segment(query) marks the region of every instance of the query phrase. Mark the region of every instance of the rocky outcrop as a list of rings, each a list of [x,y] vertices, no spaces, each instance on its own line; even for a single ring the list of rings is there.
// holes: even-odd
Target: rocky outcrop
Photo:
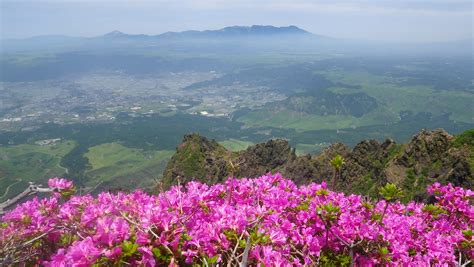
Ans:
[[[183,139],[183,143],[178,146],[176,153],[171,159],[167,166],[162,179],[163,183],[166,187],[177,183],[178,177],[181,182],[186,182],[192,180],[196,180],[210,184],[222,181],[230,176],[241,177],[255,177],[273,171],[279,170],[296,159],[296,155],[294,151],[286,140],[276,139],[252,146],[243,151],[237,152],[228,151],[214,140],[210,140],[197,134],[186,135]]]
[[[424,176],[430,182],[438,181],[443,182],[448,181],[459,186],[472,187],[472,172],[468,161],[470,152],[468,147],[457,148],[453,144],[455,137],[449,134],[441,128],[436,130],[430,131],[424,130],[415,135],[407,145],[402,154],[391,159],[386,168],[385,174],[389,182],[400,183],[406,179],[409,173],[413,173],[416,176]]]
[[[178,146],[175,153],[168,163],[162,178],[162,182],[165,187],[169,187],[170,185],[177,184],[178,180],[182,183],[185,183],[192,180],[196,180],[208,183],[213,183],[222,182],[224,178],[228,176],[228,161],[232,155],[232,152],[228,151],[214,140],[210,140],[197,134],[191,134],[184,136],[183,143]]]
[[[296,156],[295,152],[291,147],[287,140],[276,139],[274,140],[270,140],[264,143],[254,145],[249,147],[245,150],[237,154],[236,160],[239,164],[238,169],[236,173],[238,177],[252,177],[261,175],[273,171],[282,170],[284,166],[295,160]]]
[[[474,185],[472,159],[474,151],[472,143],[462,144],[456,143],[456,138],[441,129],[430,131],[424,130],[417,134],[406,144],[396,144],[391,138],[381,142],[374,140],[363,140],[352,149],[341,143],[334,143],[317,155],[309,155],[297,156],[287,140],[276,139],[252,146],[243,151],[237,152],[228,151],[214,140],[209,140],[196,134],[186,136],[169,163],[163,177],[164,186],[175,184],[178,177],[183,183],[193,179],[210,184],[222,181],[230,176],[239,177],[255,177],[266,173],[279,171],[299,184],[315,182],[329,181],[334,174],[334,168],[331,164],[331,160],[337,155],[341,155],[345,162],[336,180],[336,189],[349,193],[356,193],[377,196],[379,187],[388,182],[396,183],[407,192],[407,198],[424,197],[423,193],[427,184],[437,181],[444,183],[448,182],[471,189]]]

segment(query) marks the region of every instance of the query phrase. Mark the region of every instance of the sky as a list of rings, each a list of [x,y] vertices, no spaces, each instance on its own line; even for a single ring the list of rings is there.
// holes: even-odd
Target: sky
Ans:
[[[472,39],[473,15],[472,0],[309,0],[242,0],[66,0],[0,0],[0,30],[2,39],[27,37],[45,35],[95,36],[116,30],[128,33],[158,34],[169,31],[216,29],[233,25],[269,25],[280,26],[295,25],[313,33],[340,38],[397,42],[443,42]]]

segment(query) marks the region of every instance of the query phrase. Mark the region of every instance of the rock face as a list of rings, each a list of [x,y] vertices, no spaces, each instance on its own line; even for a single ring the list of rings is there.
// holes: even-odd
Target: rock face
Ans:
[[[195,134],[192,134],[184,136],[182,144],[177,147],[175,155],[171,158],[163,175],[162,181],[165,187],[167,187],[178,182],[185,183],[192,180],[197,180],[212,184],[213,183],[222,182],[224,178],[228,176],[227,163],[232,154],[214,140],[209,140],[206,138]]]
[[[407,179],[410,174],[412,175],[425,177],[429,183],[437,181],[442,182],[450,182],[456,185],[467,187],[473,187],[473,178],[471,166],[469,166],[469,158],[473,148],[468,145],[460,147],[456,147],[454,142],[456,138],[441,129],[432,131],[422,131],[413,137],[404,150],[402,154],[392,158],[386,168],[385,175],[389,181],[399,183]]]
[[[337,155],[341,155],[345,162],[336,180],[335,189],[350,193],[358,193],[376,197],[379,187],[388,182],[396,183],[406,191],[406,199],[425,198],[424,191],[426,186],[436,181],[444,183],[448,182],[471,189],[474,185],[472,157],[474,157],[474,146],[472,145],[473,131],[468,131],[459,138],[453,136],[441,129],[430,131],[424,130],[417,134],[406,144],[396,144],[391,138],[381,142],[374,140],[363,140],[352,149],[340,143],[336,143],[323,150],[319,155],[309,155],[297,156],[288,141],[279,139],[272,140],[249,147],[244,151],[236,152],[229,151],[215,141],[211,141],[196,134],[186,135],[168,165],[163,177],[165,188],[176,183],[178,178],[183,182],[197,180],[210,184],[223,181],[229,176],[240,177],[255,177],[266,173],[279,171],[299,184],[314,182],[330,181],[334,174],[334,168],[331,164],[331,160]]]
[[[277,139],[275,140],[270,140],[264,143],[254,145],[249,147],[245,150],[237,154],[237,160],[240,164],[237,173],[236,171],[237,177],[252,177],[261,175],[272,171],[281,170],[285,166],[296,159],[296,155],[294,151],[286,140]]]
[[[182,183],[192,180],[196,180],[210,184],[222,181],[230,176],[239,177],[253,177],[281,169],[296,158],[295,152],[286,140],[270,140],[266,142],[252,146],[243,151],[237,152],[228,151],[214,140],[210,140],[197,134],[184,135],[183,143],[178,146],[176,153],[169,162],[163,176],[162,180],[165,187],[176,184],[178,177]]]

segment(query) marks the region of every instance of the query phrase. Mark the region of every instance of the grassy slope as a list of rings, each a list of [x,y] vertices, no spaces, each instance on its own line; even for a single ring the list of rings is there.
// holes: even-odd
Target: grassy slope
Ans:
[[[436,116],[449,113],[451,120],[460,122],[473,123],[474,106],[470,104],[474,102],[474,94],[461,91],[441,91],[435,90],[429,86],[403,86],[398,84],[404,79],[395,79],[390,77],[374,75],[364,71],[348,71],[330,70],[317,73],[322,74],[332,81],[361,86],[360,92],[366,93],[377,100],[379,107],[371,112],[359,118],[351,116],[335,115],[324,116],[304,114],[283,109],[279,111],[272,111],[265,109],[251,112],[239,118],[238,121],[252,127],[265,126],[279,128],[294,129],[298,131],[323,130],[331,130],[355,127],[396,123],[400,120],[399,113],[403,111],[410,111],[414,113],[429,112]],[[328,90],[339,93],[353,93],[360,90],[334,87]]]
[[[294,129],[298,132],[316,130],[331,130],[365,126],[377,124],[383,124],[388,121],[386,120],[393,121],[394,117],[376,109],[376,110],[360,118],[357,118],[353,116],[339,115],[332,115],[324,116],[304,114],[285,110],[285,111],[275,113],[267,110],[259,110],[248,114],[238,119],[238,121],[253,127],[264,126],[270,127]]]
[[[149,186],[152,181],[152,177],[156,178],[160,176],[165,168],[167,162],[174,152],[170,150],[148,151],[144,151],[139,149],[129,148],[117,143],[107,143],[92,147],[85,155],[93,168],[85,172],[88,179],[87,185],[94,186],[100,183],[113,181],[116,187],[123,187],[127,188],[131,187]]]
[[[466,131],[455,137],[455,139],[453,143],[455,147],[465,147],[468,149],[469,153],[469,163],[472,171],[473,169],[474,171],[474,129],[471,129]]]
[[[248,141],[233,139],[229,139],[224,141],[218,142],[222,145],[227,149],[232,151],[235,152],[243,150],[245,150],[248,146],[253,145],[253,143]]]
[[[374,75],[364,71],[353,71],[349,72],[335,71],[329,71],[324,73],[327,78],[333,81],[345,83],[353,85],[360,85],[362,91],[375,98],[379,104],[386,107],[388,112],[397,114],[401,111],[410,110],[415,113],[422,112],[430,112],[436,115],[448,112],[453,113],[449,116],[453,120],[469,123],[473,123],[474,106],[470,104],[474,102],[474,94],[462,91],[443,91],[435,90],[429,86],[403,86],[396,84],[403,81],[403,79],[395,79],[390,77]]]
[[[45,184],[48,178],[65,175],[67,170],[60,166],[61,157],[73,149],[75,143],[71,141],[63,141],[58,144],[43,146],[32,144],[26,144],[11,146],[0,146],[0,197],[0,201],[9,197],[23,190],[29,181]],[[4,193],[9,188],[7,194]]]
[[[316,154],[320,152],[329,145],[328,143],[312,144],[305,144],[301,143],[295,145],[296,153],[297,155]]]

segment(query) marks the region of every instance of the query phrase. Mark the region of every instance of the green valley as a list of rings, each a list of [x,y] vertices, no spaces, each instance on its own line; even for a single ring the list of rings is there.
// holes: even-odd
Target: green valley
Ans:
[[[93,186],[110,188],[111,187],[131,188],[138,187],[145,188],[154,184],[154,178],[158,179],[160,175],[163,171],[169,158],[174,154],[174,151],[168,150],[158,150],[144,151],[140,149],[129,148],[117,143],[107,143],[96,146],[90,147],[88,152],[83,155],[88,159],[91,168],[84,173],[87,178],[87,186]]]
[[[4,200],[11,196],[21,192],[28,184],[28,182],[45,183],[48,178],[60,176],[67,176],[68,170],[59,164],[61,159],[73,149],[75,145],[75,141],[59,141],[48,145],[32,144],[24,144],[12,146],[0,146],[0,200]]]

